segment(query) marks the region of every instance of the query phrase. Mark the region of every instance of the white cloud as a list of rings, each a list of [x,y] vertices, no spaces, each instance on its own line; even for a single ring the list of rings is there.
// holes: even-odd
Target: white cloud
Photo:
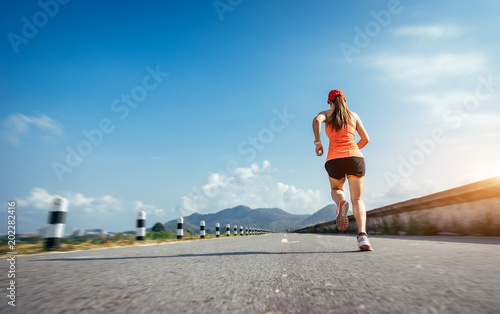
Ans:
[[[146,212],[146,214],[150,215],[159,216],[165,216],[166,214],[166,210],[159,208],[154,205],[147,205],[140,201],[136,201],[132,204],[134,205],[134,210],[142,210]]]
[[[30,193],[30,195],[24,198],[20,198],[18,201],[19,206],[26,207],[31,207],[42,210],[49,210],[55,197],[64,197],[68,202],[68,207],[70,212],[80,212],[88,214],[107,214],[122,211],[122,206],[121,201],[109,195],[105,195],[95,198],[87,197],[81,193],[69,192],[62,193],[62,195],[49,193],[46,189],[38,187],[34,187]]]
[[[49,211],[52,201],[57,197],[62,197],[57,194],[51,194],[45,189],[38,187],[34,187],[29,196],[25,198],[18,199],[17,201],[19,206],[24,207],[33,207],[37,209],[45,210]]]
[[[463,33],[463,29],[455,26],[439,25],[421,25],[419,26],[401,27],[396,29],[394,33],[398,36],[416,38],[428,40],[447,39],[460,37]]]
[[[327,193],[317,191],[301,189],[291,185],[280,182],[274,177],[280,172],[271,166],[270,162],[265,160],[260,167],[257,162],[246,168],[238,168],[230,175],[215,173],[209,175],[205,184],[201,186],[195,186],[190,194],[182,197],[176,209],[178,215],[187,215],[209,209],[215,211],[240,205],[244,205],[254,208],[269,208],[276,207],[292,213],[300,214],[313,213],[330,202]]]
[[[464,90],[460,91],[448,91],[445,90],[441,91],[434,91],[436,92],[429,91],[425,93],[419,94],[410,94],[404,98],[406,101],[427,107],[427,109],[433,116],[437,116],[442,121],[442,116],[445,111],[450,110],[454,110],[458,106],[463,104],[464,100],[468,99],[474,93],[468,93]]]
[[[82,193],[72,193],[71,195],[72,203],[73,205],[78,206],[90,207],[95,200],[94,198],[89,198],[85,197]]]
[[[36,127],[38,133],[44,133],[39,135],[50,138],[54,135],[59,136],[63,134],[62,127],[58,122],[43,114],[38,117],[25,115],[20,113],[16,113],[6,118],[2,123],[1,135],[5,140],[14,145],[20,145],[20,137],[27,134],[30,130],[32,126]]]
[[[443,53],[440,53],[428,56],[414,55],[416,56],[400,55],[390,56],[386,55],[380,56],[372,63],[372,66],[379,68],[382,73],[384,78],[392,81],[396,81],[405,85],[422,88],[423,87],[431,87],[435,88],[437,83],[439,86],[443,81],[457,78],[462,76],[471,75],[484,68],[486,63],[486,59],[482,54],[476,53],[459,54]]]
[[[101,197],[94,200],[87,209],[88,212],[96,212],[105,213],[115,211],[121,211],[122,209],[121,201],[109,195],[105,195]]]

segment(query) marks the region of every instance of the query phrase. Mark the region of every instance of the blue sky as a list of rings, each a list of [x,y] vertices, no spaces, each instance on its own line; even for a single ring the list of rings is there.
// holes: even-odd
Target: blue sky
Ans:
[[[46,1],[20,2],[11,0],[0,3],[0,85],[1,201],[17,200],[18,232],[31,232],[45,225],[52,198],[62,196],[69,200],[68,228],[101,228],[111,231],[134,230],[137,210],[146,210],[148,226],[194,212],[207,213],[242,204],[252,207],[279,207],[292,213],[311,214],[331,202],[323,157],[315,157],[311,121],[317,113],[328,108],[325,100],[330,89],[344,90],[349,108],[360,115],[372,141],[363,150],[367,165],[365,200],[368,210],[500,174],[499,119],[500,80],[499,43],[494,37],[500,25],[496,14],[500,8],[498,1],[482,1],[471,6],[469,1],[304,1],[106,1]]]

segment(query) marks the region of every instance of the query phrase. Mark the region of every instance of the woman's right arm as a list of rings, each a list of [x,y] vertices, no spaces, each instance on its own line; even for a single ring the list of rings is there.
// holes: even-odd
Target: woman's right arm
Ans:
[[[321,156],[323,153],[323,147],[321,143],[320,135],[321,131],[321,123],[325,122],[326,120],[326,112],[321,112],[313,119],[313,123],[312,125],[315,139],[315,143],[319,143],[316,147],[315,151],[316,151],[317,156]]]
[[[361,149],[367,145],[369,141],[369,137],[365,129],[359,116],[356,113],[356,129],[361,138],[359,142],[357,144],[358,148]]]

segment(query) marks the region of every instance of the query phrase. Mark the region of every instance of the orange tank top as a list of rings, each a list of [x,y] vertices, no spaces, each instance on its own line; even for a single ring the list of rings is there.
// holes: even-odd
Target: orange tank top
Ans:
[[[327,160],[349,157],[364,157],[357,145],[355,141],[355,134],[356,130],[354,124],[348,123],[344,128],[338,131],[334,130],[333,124],[327,125],[325,128],[325,132],[329,139],[329,147],[328,151]]]

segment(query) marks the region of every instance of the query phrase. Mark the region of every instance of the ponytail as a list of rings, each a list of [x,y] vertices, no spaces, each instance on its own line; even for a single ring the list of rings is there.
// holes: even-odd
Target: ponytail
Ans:
[[[334,106],[332,116],[328,117],[325,124],[328,125],[332,124],[332,127],[337,131],[342,129],[350,122],[352,118],[352,114],[347,107],[344,99],[341,95],[337,95],[333,101]]]

